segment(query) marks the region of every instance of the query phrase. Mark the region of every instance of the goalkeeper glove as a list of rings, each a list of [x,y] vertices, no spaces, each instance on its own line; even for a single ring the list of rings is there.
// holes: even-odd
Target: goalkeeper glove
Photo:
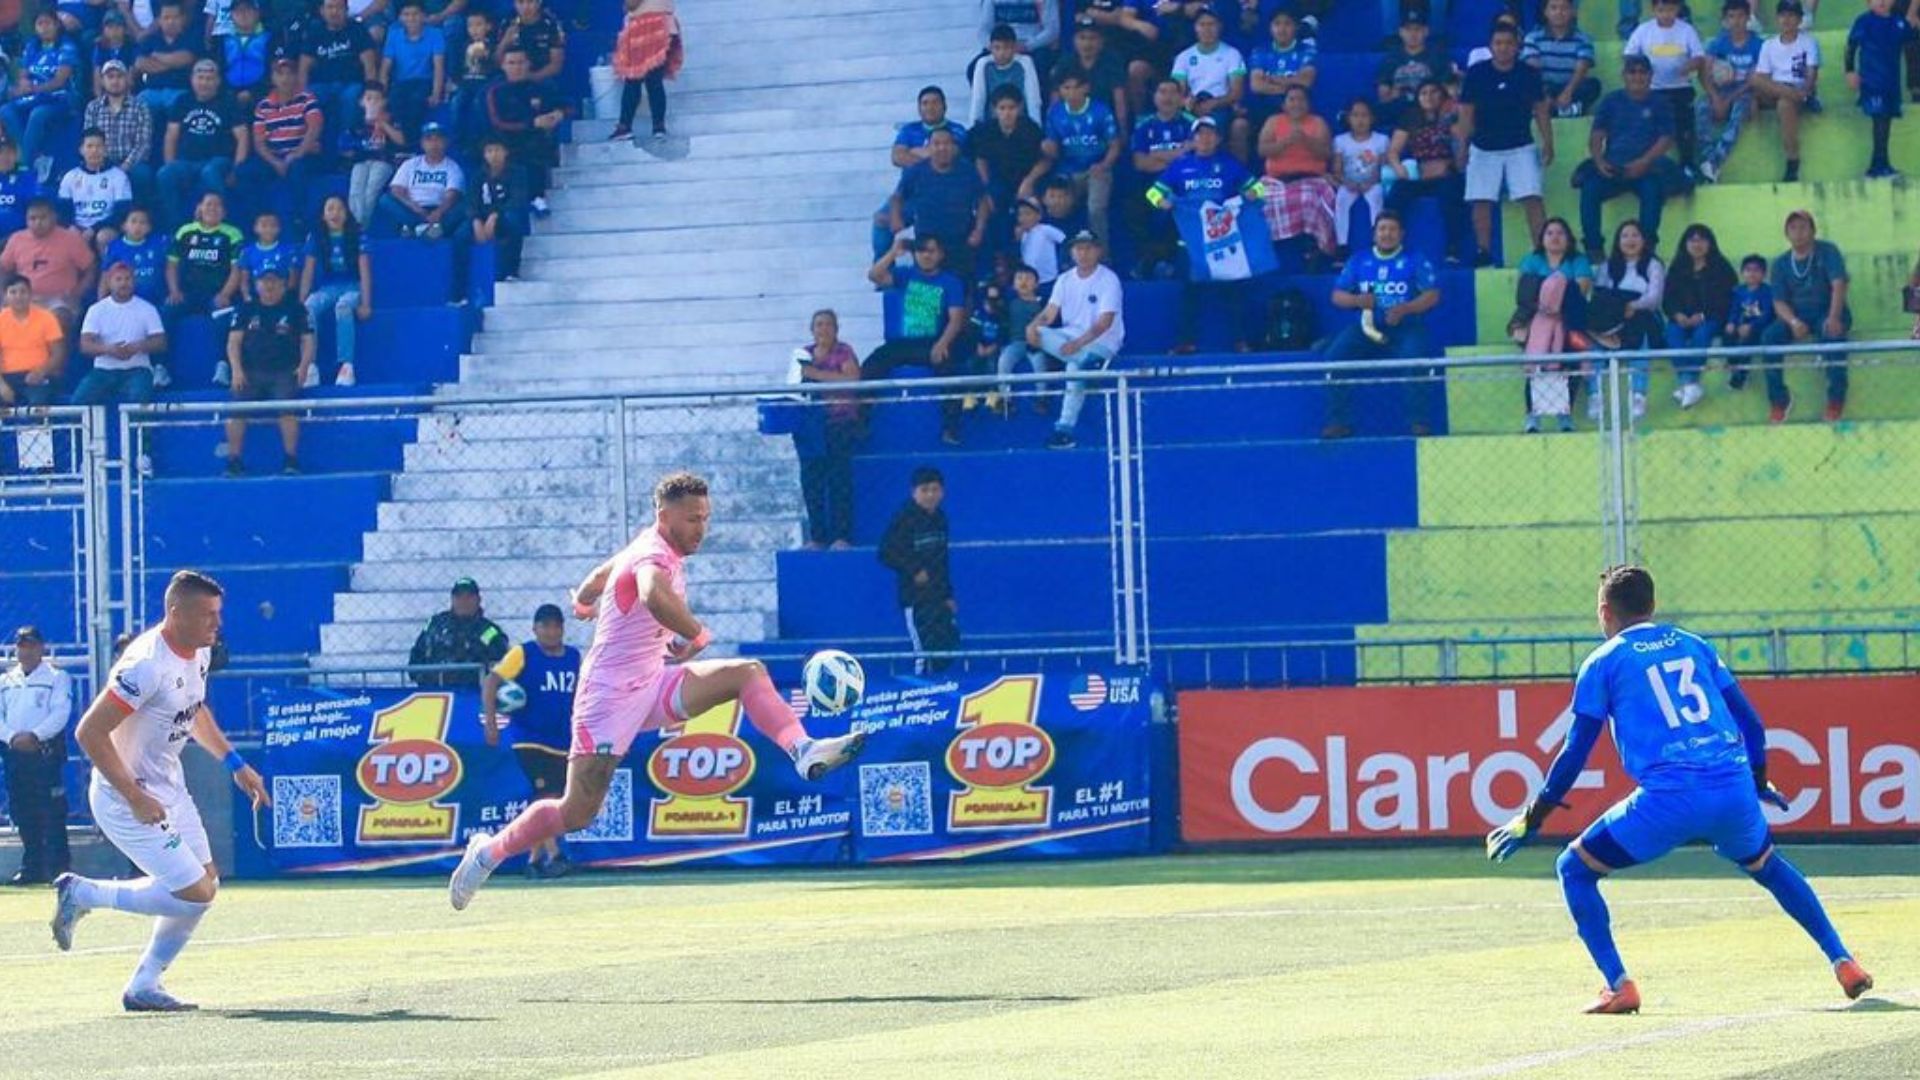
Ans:
[[[1523,810],[1507,823],[1491,831],[1486,838],[1487,857],[1492,861],[1504,862],[1526,842],[1537,831],[1548,814],[1561,805],[1536,799],[1529,802]]]
[[[1762,803],[1771,805],[1783,812],[1789,811],[1790,803],[1786,796],[1768,780],[1764,769],[1757,769],[1752,772],[1757,796]]]

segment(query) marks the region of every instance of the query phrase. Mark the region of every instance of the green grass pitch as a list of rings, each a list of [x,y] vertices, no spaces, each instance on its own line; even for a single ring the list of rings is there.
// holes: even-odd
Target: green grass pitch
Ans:
[[[1607,884],[1621,946],[1647,1000],[1640,1017],[1586,1017],[1577,1012],[1599,984],[1562,908],[1546,844],[1497,869],[1467,849],[1173,857],[1097,863],[792,874],[689,873],[588,876],[550,884],[497,880],[464,915],[448,910],[439,880],[230,886],[167,981],[208,1010],[181,1018],[120,1014],[117,994],[148,929],[145,920],[102,911],[82,922],[74,954],[57,954],[46,935],[49,891],[10,891],[0,898],[0,980],[7,1002],[0,1075],[27,1077],[413,1078],[631,1076],[764,1077],[1496,1077],[1920,1077],[1920,852],[1910,847],[1802,847],[1793,851],[1880,988],[1849,1007],[1811,944],[1761,890],[1698,850]]]

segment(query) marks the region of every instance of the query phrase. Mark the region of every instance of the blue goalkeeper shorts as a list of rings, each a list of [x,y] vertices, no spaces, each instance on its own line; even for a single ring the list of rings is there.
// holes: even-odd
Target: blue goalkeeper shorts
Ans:
[[[1578,843],[1592,856],[1615,870],[1653,861],[1679,846],[1698,841],[1709,843],[1718,855],[1743,866],[1755,860],[1771,846],[1770,830],[1752,783],[1744,779],[1732,783],[1682,790],[1636,790],[1605,812],[1582,833]]]

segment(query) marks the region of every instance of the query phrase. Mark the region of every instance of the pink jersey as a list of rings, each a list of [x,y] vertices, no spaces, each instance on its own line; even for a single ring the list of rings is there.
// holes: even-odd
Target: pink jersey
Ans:
[[[582,693],[635,688],[658,680],[665,666],[666,648],[675,634],[660,623],[639,599],[636,571],[645,566],[684,599],[686,588],[683,557],[650,526],[614,557],[613,569],[599,605],[593,640],[582,667],[580,682]]]

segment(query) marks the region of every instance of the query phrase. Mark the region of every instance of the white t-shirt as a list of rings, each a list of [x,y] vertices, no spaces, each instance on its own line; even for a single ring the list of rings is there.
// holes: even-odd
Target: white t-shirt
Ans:
[[[1234,47],[1223,42],[1217,45],[1212,52],[1202,52],[1197,44],[1189,47],[1176,56],[1172,71],[1172,77],[1186,86],[1190,95],[1205,93],[1217,98],[1226,96],[1229,91],[1229,79],[1233,76],[1246,76],[1247,68],[1243,57]]]
[[[1375,130],[1364,140],[1359,140],[1349,131],[1335,137],[1332,145],[1334,153],[1341,159],[1344,177],[1347,182],[1373,183],[1378,181],[1380,169],[1389,149],[1390,139],[1385,135]]]
[[[89,308],[82,322],[81,333],[98,335],[107,345],[139,344],[151,336],[165,333],[159,311],[148,301],[136,294],[123,303],[110,296],[99,301]],[[94,368],[102,370],[125,370],[151,366],[150,356],[143,351],[125,360],[106,355],[94,356]]]
[[[130,182],[125,172],[117,166],[110,166],[97,173],[89,172],[83,167],[75,167],[64,174],[58,189],[58,197],[73,202],[75,224],[82,228],[93,228],[109,218],[116,202],[130,202],[133,196]]]
[[[1090,275],[1083,277],[1077,267],[1066,269],[1055,281],[1049,303],[1059,309],[1061,330],[1076,338],[1088,332],[1101,314],[1111,311],[1115,317],[1109,328],[1090,344],[1117,354],[1124,341],[1123,289],[1120,279],[1112,270],[1102,264]]]
[[[1064,233],[1055,226],[1042,222],[1023,235],[1020,240],[1021,257],[1024,264],[1035,270],[1041,285],[1049,284],[1059,276],[1059,246],[1065,239]]]
[[[136,637],[110,671],[106,690],[133,712],[114,731],[111,739],[122,760],[140,786],[165,805],[188,798],[179,758],[204,701],[211,650],[202,648],[185,657],[174,652],[157,626]],[[93,781],[104,796],[124,805],[124,798],[95,771]]]
[[[403,163],[389,185],[406,189],[413,202],[425,209],[437,208],[449,190],[464,190],[464,177],[462,169],[452,157],[445,157],[437,164],[428,162],[425,155],[415,155]]]
[[[1647,20],[1635,28],[1623,50],[1623,55],[1644,55],[1650,62],[1652,69],[1652,87],[1657,90],[1682,88],[1688,84],[1691,74],[1688,64],[1706,56],[1704,44],[1692,24],[1684,20],[1676,20],[1672,27],[1661,27],[1656,20]]]
[[[1787,43],[1776,36],[1765,41],[1762,46],[1755,72],[1783,85],[1799,87],[1804,84],[1810,71],[1821,64],[1819,44],[1813,35],[1802,30],[1793,42]]]

